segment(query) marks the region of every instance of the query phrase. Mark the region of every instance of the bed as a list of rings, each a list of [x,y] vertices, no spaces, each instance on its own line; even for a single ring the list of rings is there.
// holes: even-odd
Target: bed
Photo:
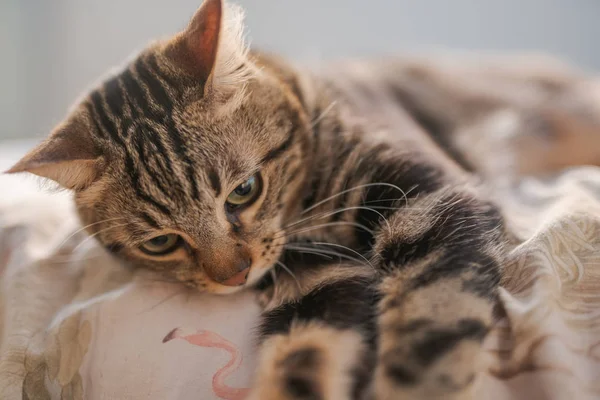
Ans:
[[[38,181],[24,176],[0,176],[0,386],[0,399],[220,399],[243,400],[251,383],[255,356],[253,333],[260,309],[251,293],[222,297],[195,293],[141,273],[131,273],[81,232],[68,193],[56,193],[40,187]],[[576,167],[544,180],[525,178],[498,189],[494,196],[503,206],[508,221],[520,238],[503,270],[502,300],[504,315],[487,338],[478,370],[477,399],[600,399],[600,167]],[[3,145],[0,168],[8,167],[30,144]]]

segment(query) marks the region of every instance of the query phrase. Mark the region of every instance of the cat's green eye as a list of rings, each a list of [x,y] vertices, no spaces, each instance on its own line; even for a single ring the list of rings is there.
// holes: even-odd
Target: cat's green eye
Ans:
[[[226,201],[229,207],[234,209],[248,204],[257,198],[260,193],[260,183],[258,175],[254,175],[248,179],[244,182],[236,187],[229,195]]]
[[[180,246],[181,242],[181,237],[176,234],[167,234],[163,235],[157,236],[147,241],[140,246],[140,249],[145,253],[151,255],[164,255],[172,252]]]

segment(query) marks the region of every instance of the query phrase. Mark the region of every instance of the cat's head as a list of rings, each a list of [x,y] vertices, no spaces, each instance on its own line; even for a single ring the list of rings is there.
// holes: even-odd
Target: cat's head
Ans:
[[[294,87],[278,68],[271,68],[247,52],[243,42],[241,10],[217,0],[205,0],[184,31],[168,40],[154,44],[143,51],[124,70],[103,83],[83,99],[45,141],[16,164],[9,172],[30,172],[52,180],[73,191],[82,221],[102,244],[135,265],[156,270],[199,289],[221,293],[231,292],[244,285],[256,282],[279,258],[285,238],[283,226],[299,209],[299,191],[305,175],[306,140],[309,123]]]

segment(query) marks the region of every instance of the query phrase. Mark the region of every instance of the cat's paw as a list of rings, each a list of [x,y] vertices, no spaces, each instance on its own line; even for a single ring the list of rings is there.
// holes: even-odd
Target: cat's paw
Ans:
[[[371,400],[388,400],[403,399],[426,400],[471,400],[475,399],[474,392],[475,375],[471,374],[468,376],[455,376],[451,373],[446,373],[432,374],[419,377],[408,368],[404,368],[399,365],[393,366],[387,366],[379,365],[375,374],[372,396]]]

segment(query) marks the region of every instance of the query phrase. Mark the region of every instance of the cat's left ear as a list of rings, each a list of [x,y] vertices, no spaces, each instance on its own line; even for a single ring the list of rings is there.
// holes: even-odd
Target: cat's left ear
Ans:
[[[204,82],[205,92],[210,88],[212,78],[216,63],[223,16],[223,0],[204,0],[203,4],[196,12],[192,18],[187,28],[176,37],[167,50],[168,54],[172,57],[177,64],[182,67],[191,75],[200,81]]]
[[[104,159],[94,144],[85,124],[75,118],[58,126],[47,139],[27,154],[5,173],[13,173],[28,172],[54,181],[63,187],[70,189],[77,190],[85,188],[100,176],[104,168]]]

